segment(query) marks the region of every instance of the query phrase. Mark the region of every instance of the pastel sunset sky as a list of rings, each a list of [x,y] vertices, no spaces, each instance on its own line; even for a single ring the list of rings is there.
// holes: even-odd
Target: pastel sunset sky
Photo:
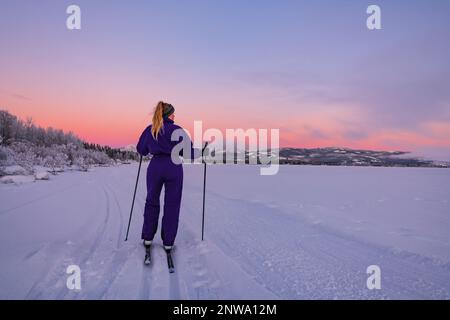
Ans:
[[[450,0],[375,1],[351,0],[268,1],[224,0],[169,1],[43,0],[39,1],[0,0],[0,109],[5,109],[23,119],[30,115],[36,124],[72,131],[87,141],[114,146],[135,144],[141,132],[150,123],[152,110],[159,99],[172,103],[176,109],[176,122],[191,131],[194,120],[203,120],[203,128],[280,128],[281,146],[302,147],[318,147],[335,146],[371,149],[406,150],[432,158],[450,160]],[[368,30],[366,26],[366,7],[374,3],[381,7],[382,30]],[[81,30],[67,30],[66,25],[66,9],[71,3],[81,7]]]

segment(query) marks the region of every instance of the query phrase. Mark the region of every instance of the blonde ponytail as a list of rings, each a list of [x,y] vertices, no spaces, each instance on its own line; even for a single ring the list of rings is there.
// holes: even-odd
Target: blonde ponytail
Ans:
[[[163,112],[165,103],[163,101],[159,101],[154,110],[152,122],[152,126],[151,131],[153,137],[156,141],[158,135],[160,131],[163,127]]]

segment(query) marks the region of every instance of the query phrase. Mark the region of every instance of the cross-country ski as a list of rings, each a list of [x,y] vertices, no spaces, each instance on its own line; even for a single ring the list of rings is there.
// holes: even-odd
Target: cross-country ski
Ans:
[[[144,262],[145,265],[150,265],[151,261],[151,243],[146,244],[144,240],[145,253]]]
[[[167,257],[167,261],[169,272],[169,273],[173,273],[175,271],[173,262],[172,253],[172,249],[165,249],[165,250]]]

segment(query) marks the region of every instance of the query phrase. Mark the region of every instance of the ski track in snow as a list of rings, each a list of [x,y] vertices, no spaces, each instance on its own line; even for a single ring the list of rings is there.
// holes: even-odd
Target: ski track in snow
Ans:
[[[276,198],[265,201],[237,198],[208,188],[206,201],[205,242],[200,241],[201,230],[202,179],[200,167],[184,166],[186,174],[179,229],[173,253],[175,273],[169,274],[159,228],[152,246],[152,259],[150,267],[143,264],[144,250],[140,237],[146,191],[145,172],[146,165],[142,168],[128,242],[124,241],[138,164],[125,166],[106,168],[95,168],[92,172],[61,174],[49,181],[20,186],[1,186],[0,222],[2,229],[1,250],[2,267],[0,281],[1,289],[0,298],[53,299],[419,299],[450,298],[450,263],[366,240],[316,220],[312,223],[303,215],[286,211],[286,206],[277,204]],[[71,263],[81,267],[82,287],[80,291],[68,291],[66,269]],[[366,268],[373,264],[380,265],[382,272],[382,290],[368,290]],[[419,240],[430,241],[427,237],[416,236],[407,228],[399,228],[405,237],[414,237]],[[316,204],[314,210],[332,210]],[[312,206],[296,206],[303,210],[312,210]],[[18,246],[17,252],[7,247]],[[344,205],[335,211],[346,210]],[[20,234],[27,234],[24,240]]]

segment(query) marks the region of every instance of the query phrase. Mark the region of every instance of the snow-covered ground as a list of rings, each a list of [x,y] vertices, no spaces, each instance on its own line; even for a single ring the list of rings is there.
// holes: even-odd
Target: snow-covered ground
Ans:
[[[186,165],[181,220],[174,253],[175,273],[169,275],[159,233],[154,247],[152,266],[143,266],[144,250],[140,240],[140,235],[145,197],[145,164],[142,171],[128,243],[124,239],[137,168],[135,164],[113,167],[97,167],[85,173],[74,171],[52,176],[50,180],[16,185],[0,185],[0,298],[56,299],[180,299],[417,299],[450,298],[450,169],[283,166],[276,176],[259,176],[259,166],[239,165],[208,165],[205,233],[205,241],[201,242],[202,165]],[[80,266],[82,290],[73,292],[66,287],[66,267],[73,264]],[[369,290],[366,285],[368,265],[378,265],[381,269],[381,290]]]

